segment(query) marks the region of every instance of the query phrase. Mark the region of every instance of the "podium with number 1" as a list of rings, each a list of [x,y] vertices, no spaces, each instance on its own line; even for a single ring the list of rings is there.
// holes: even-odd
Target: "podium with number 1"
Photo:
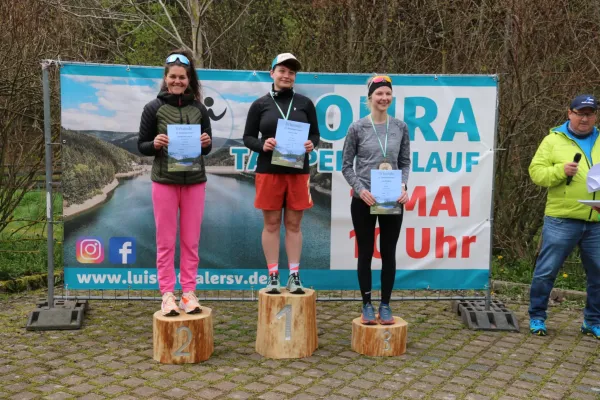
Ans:
[[[256,351],[262,356],[275,359],[296,358],[310,357],[317,348],[316,307],[316,294],[314,290],[304,289],[306,294],[291,294],[284,289],[281,294],[267,294],[265,288],[259,291],[259,307],[257,328]]]

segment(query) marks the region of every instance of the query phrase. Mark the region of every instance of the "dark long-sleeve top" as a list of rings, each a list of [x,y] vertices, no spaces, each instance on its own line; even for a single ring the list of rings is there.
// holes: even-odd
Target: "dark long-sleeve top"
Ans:
[[[287,113],[289,103],[293,100],[288,120],[310,124],[308,139],[312,141],[315,147],[319,144],[320,138],[315,106],[308,97],[294,92],[292,88],[279,91],[272,91],[273,97],[269,93],[253,102],[248,113],[243,139],[245,146],[258,154],[256,173],[292,174],[304,174],[309,173],[309,155],[305,154],[304,169],[294,168],[271,164],[273,151],[263,152],[264,142],[269,138],[276,138],[277,120],[283,118],[277,106],[278,104],[283,113]]]

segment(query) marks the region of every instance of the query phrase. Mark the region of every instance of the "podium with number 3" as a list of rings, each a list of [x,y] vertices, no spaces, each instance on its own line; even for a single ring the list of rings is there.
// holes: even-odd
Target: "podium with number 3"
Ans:
[[[357,353],[369,356],[398,356],[406,353],[407,333],[408,324],[401,317],[394,317],[395,323],[392,325],[363,325],[360,321],[360,317],[352,320],[352,349]]]

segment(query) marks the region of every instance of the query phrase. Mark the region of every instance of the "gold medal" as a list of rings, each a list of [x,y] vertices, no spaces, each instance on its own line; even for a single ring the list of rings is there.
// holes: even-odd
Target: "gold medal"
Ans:
[[[379,170],[391,170],[393,169],[391,164],[386,162],[384,162],[379,165]]]

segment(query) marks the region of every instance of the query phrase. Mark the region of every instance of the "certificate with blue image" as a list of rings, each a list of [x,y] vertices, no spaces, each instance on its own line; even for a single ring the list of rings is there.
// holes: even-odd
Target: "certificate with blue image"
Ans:
[[[403,188],[402,183],[402,170],[371,170],[371,193],[377,202],[370,207],[370,214],[393,214],[397,215],[402,214],[402,207],[398,200],[402,193]]]
[[[304,144],[308,139],[310,124],[282,119],[278,119],[276,134],[276,145],[273,154],[271,163],[277,165],[302,169],[304,166],[306,151]]]
[[[168,153],[168,171],[172,172],[185,171],[198,171],[202,169],[201,156],[202,151],[200,138],[201,134],[201,126],[197,124],[172,124],[167,126],[167,134],[169,138]]]

